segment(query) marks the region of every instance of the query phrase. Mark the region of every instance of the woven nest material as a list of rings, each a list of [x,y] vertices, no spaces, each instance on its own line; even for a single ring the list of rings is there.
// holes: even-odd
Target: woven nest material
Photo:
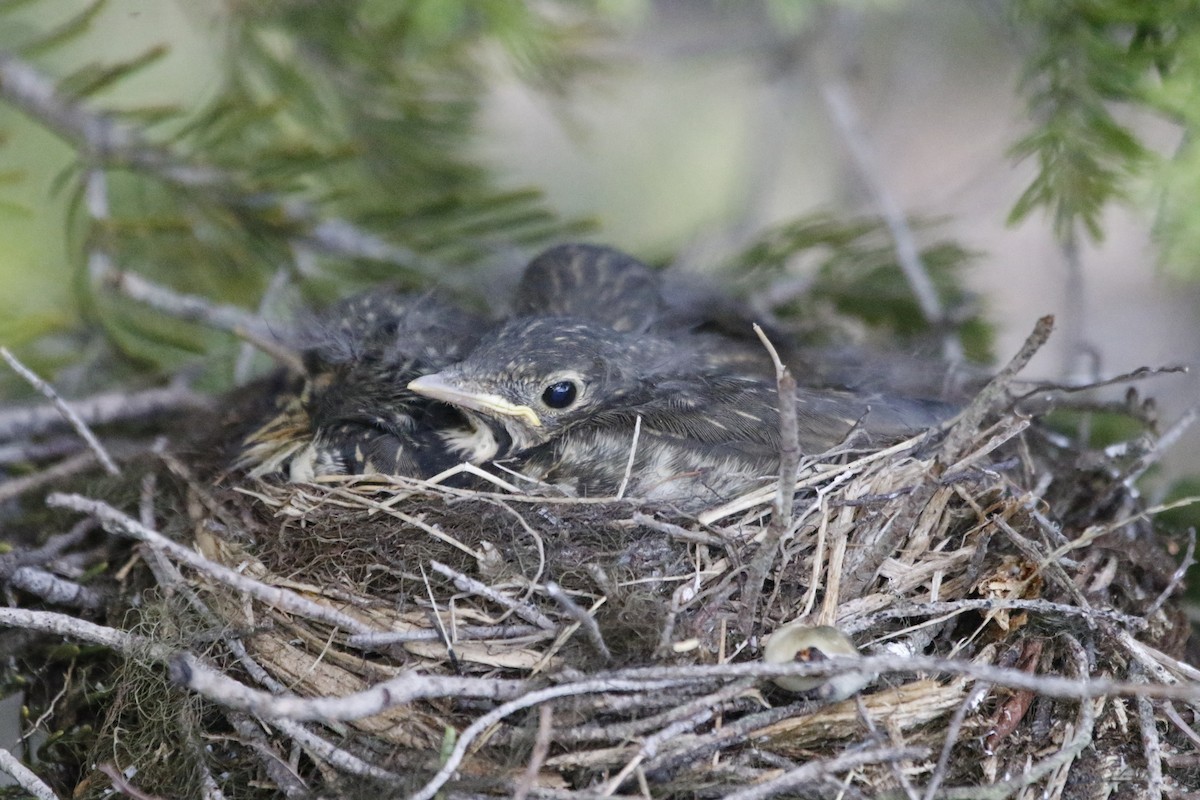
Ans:
[[[210,656],[230,677],[253,678],[285,698],[345,698],[298,711],[241,692],[194,658],[174,660],[174,678],[225,705],[259,713],[270,735],[285,743],[290,734],[270,724],[279,715],[327,721],[338,734],[337,758],[310,744],[304,751],[327,774],[352,774],[399,795],[582,797],[616,794],[665,797],[810,795],[903,796],[904,786],[940,784],[937,796],[979,796],[972,787],[996,783],[989,796],[1090,797],[1118,788],[1198,785],[1194,771],[1171,769],[1160,753],[1182,734],[1154,728],[1167,706],[1129,697],[1137,686],[1100,687],[1095,680],[1160,684],[1181,697],[1197,695],[1197,672],[1180,660],[1189,629],[1171,594],[1180,579],[1128,479],[1143,452],[1118,460],[1089,458],[1014,411],[972,420],[970,410],[958,426],[865,454],[827,454],[804,463],[789,525],[779,523],[772,486],[692,517],[620,500],[585,500],[515,492],[501,480],[488,492],[381,476],[323,479],[315,484],[194,485],[188,516],[201,554],[282,594],[248,590],[222,574],[195,573],[192,586],[247,649],[240,661],[219,647]],[[869,657],[869,686],[844,700],[825,685],[805,695],[786,692],[769,679],[782,673],[846,674],[845,663],[769,666],[759,659],[765,635],[793,620],[838,627]]]

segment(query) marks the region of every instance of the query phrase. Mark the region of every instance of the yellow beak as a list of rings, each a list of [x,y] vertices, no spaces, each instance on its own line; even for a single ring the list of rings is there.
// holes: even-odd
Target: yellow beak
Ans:
[[[468,391],[445,379],[442,374],[436,373],[417,378],[409,383],[407,388],[420,395],[454,405],[488,414],[522,419],[532,427],[541,427],[541,420],[533,409],[525,405],[514,404],[495,394]]]

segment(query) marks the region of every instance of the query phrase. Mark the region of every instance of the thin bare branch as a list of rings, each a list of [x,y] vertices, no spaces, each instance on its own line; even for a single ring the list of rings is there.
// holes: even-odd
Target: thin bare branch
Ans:
[[[84,440],[107,472],[111,475],[119,475],[120,471],[115,462],[87,425],[51,386],[13,356],[7,348],[0,347],[0,355],[12,369],[38,391],[44,395]]]
[[[820,86],[823,99],[860,176],[868,189],[875,207],[888,229],[896,246],[897,261],[927,323],[942,334],[944,356],[952,363],[962,362],[964,355],[961,342],[951,332],[944,330],[947,320],[947,316],[932,280],[920,255],[915,236],[902,209],[889,190],[876,161],[873,149],[848,89],[841,80],[827,78]]]
[[[105,503],[74,494],[55,493],[47,497],[47,506],[65,508],[93,516],[108,532],[137,540],[232,587],[286,612],[327,623],[353,633],[373,632],[370,627],[356,619],[329,607],[307,599],[291,591],[257,581],[229,568],[209,560],[195,551],[172,541]]]
[[[38,800],[59,800],[58,795],[31,770],[27,767],[8,750],[0,747],[0,771],[9,775],[23,789]]]
[[[606,662],[612,660],[612,655],[604,640],[600,629],[593,616],[572,599],[556,582],[550,581],[545,584],[546,594],[558,603],[568,615],[582,627],[592,645]]]
[[[171,411],[207,410],[212,406],[211,398],[197,394],[182,386],[171,386],[136,392],[113,392],[94,395],[76,400],[66,401],[76,418],[91,426],[98,426],[129,419],[139,419]],[[0,411],[0,440],[8,441],[18,437],[26,438],[42,434],[69,424],[58,409],[52,405],[11,408]]]

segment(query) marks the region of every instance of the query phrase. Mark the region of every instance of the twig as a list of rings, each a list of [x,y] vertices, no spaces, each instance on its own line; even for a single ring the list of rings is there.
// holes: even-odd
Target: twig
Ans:
[[[120,471],[112,458],[87,425],[50,385],[30,370],[11,354],[7,348],[0,347],[0,355],[12,369],[38,391],[46,397],[84,440],[107,472],[111,475],[119,475]]]
[[[347,695],[307,698],[289,694],[274,694],[254,689],[204,665],[191,653],[178,653],[169,660],[169,673],[172,681],[227,708],[254,713],[262,718],[328,722],[359,720],[420,699],[440,697],[466,697],[498,700],[513,697],[528,689],[528,682],[516,680],[435,676],[406,672],[365,690]]]
[[[54,634],[107,647],[127,657],[148,657],[158,661],[166,661],[171,651],[164,646],[154,643],[150,639],[121,630],[96,624],[65,614],[27,609],[0,607],[0,627],[8,627]]]
[[[17,784],[37,800],[59,800],[58,795],[31,770],[27,767],[7,749],[0,748],[0,770],[12,777]]]
[[[32,474],[0,483],[0,504],[47,485],[56,483],[67,477],[92,469],[96,463],[96,456],[93,451],[87,450]]]
[[[450,579],[458,590],[486,598],[510,610],[526,621],[545,630],[556,630],[559,626],[529,603],[519,602],[484,584],[437,561],[431,561],[430,566],[436,572]]]
[[[110,779],[113,790],[134,800],[165,800],[159,796],[147,793],[134,786],[130,781],[113,763],[99,763],[96,768]]]
[[[1162,753],[1153,704],[1149,698],[1140,697],[1136,699],[1147,774],[1146,796],[1151,800],[1161,800],[1163,791]],[[1145,680],[1144,673],[1136,663],[1131,671],[1135,677]]]
[[[554,731],[553,724],[553,709],[551,705],[545,704],[539,708],[539,720],[537,733],[528,763],[513,793],[513,800],[524,800],[537,781],[538,774],[548,755],[553,738]]]
[[[454,774],[474,741],[485,731],[506,717],[521,710],[556,698],[590,693],[607,692],[662,690],[677,685],[681,681],[666,680],[643,685],[638,682],[603,680],[587,680],[571,684],[551,687],[529,693],[508,702],[479,717],[469,726],[460,733],[454,747],[437,773],[418,791],[411,796],[409,800],[431,800]]]
[[[345,773],[367,777],[396,784],[401,779],[398,774],[369,763],[312,732],[299,723],[283,719],[274,719],[271,724],[301,745],[314,757],[322,760]]]
[[[354,618],[283,588],[266,584],[243,575],[234,570],[209,560],[195,551],[174,542],[104,503],[75,494],[54,493],[48,496],[45,502],[51,507],[66,508],[93,516],[110,533],[125,536],[144,543],[236,589],[289,613],[326,623],[353,633],[373,632],[370,627]]]
[[[1200,750],[1200,734],[1197,733],[1194,728],[1185,721],[1170,701],[1163,701],[1162,706],[1166,716],[1177,728],[1182,733],[1191,741],[1193,748]]]
[[[1047,341],[1053,329],[1054,319],[1050,314],[1040,318],[1018,352],[984,387],[961,414],[945,439],[938,461],[945,467],[949,467],[964,455],[980,429],[986,415],[1001,403],[1014,376],[1027,365],[1034,355]]]
[[[840,80],[827,79],[820,85],[822,96],[845,145],[867,189],[895,244],[898,263],[927,323],[942,335],[944,357],[952,363],[962,362],[964,356],[961,342],[946,328],[947,316],[936,289],[921,258],[915,237],[902,209],[885,184],[863,125],[846,87]]]
[[[709,721],[716,713],[716,708],[705,708],[697,711],[687,717],[664,727],[652,735],[645,738],[638,751],[602,789],[601,794],[607,797],[615,793],[634,770],[641,766],[643,762],[654,757],[663,743],[668,742],[686,732],[691,731]]]
[[[170,386],[131,393],[104,393],[67,402],[76,417],[93,426],[129,419],[140,419],[166,411],[187,410],[206,410],[212,406],[212,399],[197,394],[182,386]],[[10,440],[18,436],[31,437],[68,424],[55,406],[35,406],[0,411],[0,440]]]
[[[925,792],[923,800],[934,800],[937,791],[944,779],[954,747],[958,742],[966,715],[978,705],[991,690],[992,684],[980,681],[968,694],[959,705],[946,727],[946,732],[939,757]]]
[[[643,526],[668,535],[678,540],[695,542],[709,546],[723,548],[727,547],[727,542],[717,535],[701,531],[694,531],[675,524],[659,520],[642,512],[634,512],[630,520],[633,524]]]
[[[440,632],[427,629],[416,629],[408,631],[393,631],[351,635],[346,641],[347,646],[364,649],[375,649],[408,642],[429,641],[442,641]],[[454,641],[513,639],[528,637],[545,637],[548,633],[545,629],[531,625],[497,625],[493,626],[460,626],[454,628]]]
[[[739,628],[744,636],[751,636],[754,621],[757,617],[763,586],[778,554],[780,543],[792,526],[796,478],[800,457],[798,422],[796,403],[796,383],[788,368],[783,364],[774,346],[758,324],[754,324],[753,329],[770,356],[776,371],[780,425],[779,474],[771,519],[764,536],[747,569],[746,589],[741,604]]]
[[[584,630],[589,640],[600,655],[607,662],[612,661],[612,655],[604,640],[600,629],[593,616],[576,602],[554,581],[548,581],[545,585],[546,594],[557,602],[569,616],[577,622]]]
[[[40,568],[31,566],[22,566],[13,571],[6,579],[9,584],[16,588],[34,595],[51,604],[94,610],[102,607],[105,601],[102,594],[91,588],[57,576]]]
[[[921,800],[915,788],[899,762],[891,762],[889,766],[895,781],[901,786],[907,800]],[[856,695],[854,699],[859,719],[867,729],[869,734],[877,740],[882,741],[883,735],[876,725],[864,703],[861,695]],[[898,746],[899,733],[889,727],[889,738],[893,746]]]
[[[257,753],[269,777],[286,798],[311,798],[312,795],[303,780],[267,739],[258,723],[245,714],[230,712],[225,715],[245,744]]]
[[[660,713],[631,721],[600,725],[595,723],[559,731],[556,740],[560,743],[574,743],[594,741],[623,741],[642,735],[645,731],[664,727],[680,719],[687,718],[702,709],[723,710],[754,692],[754,681],[745,679],[727,685],[716,692],[704,694]]]
[[[636,418],[628,457],[624,473],[615,498],[619,500],[623,499],[631,477],[636,457],[638,444],[641,431],[642,418],[639,413]]]
[[[816,760],[810,761],[771,780],[725,795],[725,800],[764,800],[780,794],[791,793],[799,787],[830,778],[836,774],[872,764],[919,759],[925,757],[929,751],[924,747],[892,747],[888,746],[853,751],[827,760]]]
[[[1172,575],[1169,582],[1152,604],[1148,607],[1143,616],[1147,619],[1159,611],[1172,594],[1182,587],[1190,568],[1196,564],[1194,556],[1197,542],[1197,530],[1193,527],[1188,529],[1188,543],[1183,559]]]
[[[924,616],[952,615],[976,610],[987,611],[1006,609],[1026,610],[1044,614],[1077,616],[1098,619],[1106,619],[1137,630],[1145,629],[1148,624],[1144,619],[1109,609],[1087,608],[1041,600],[1029,600],[998,598],[968,599],[931,603],[902,604],[849,621],[841,625],[846,634],[853,634],[870,629],[884,619]]]
[[[127,297],[183,321],[197,322],[216,329],[240,334],[254,345],[259,343],[250,337],[256,333],[259,339],[269,339],[269,334],[263,322],[249,312],[239,307],[220,304],[199,296],[180,293],[153,282],[134,272],[113,268],[108,272],[92,276],[97,280]]]
[[[925,672],[969,677],[1016,689],[1027,689],[1048,697],[1076,700],[1109,696],[1145,696],[1158,699],[1200,700],[1200,682],[1173,684],[1133,683],[1104,678],[1085,677],[1074,679],[1045,674],[1031,675],[1023,671],[960,660],[923,656],[873,655],[864,657],[834,656],[819,662],[772,664],[754,662],[702,665],[673,665],[669,667],[641,667],[598,673],[590,676],[596,680],[651,681],[674,679],[681,681],[717,681],[730,678],[753,677],[764,679],[786,676],[829,677],[846,670],[861,673],[904,674]]]

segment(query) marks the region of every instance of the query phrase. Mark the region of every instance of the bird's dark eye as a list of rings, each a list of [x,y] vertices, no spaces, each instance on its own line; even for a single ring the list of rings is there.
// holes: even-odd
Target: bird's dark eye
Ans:
[[[543,402],[549,407],[555,409],[562,409],[571,405],[576,398],[577,392],[576,385],[570,381],[559,381],[546,388],[542,396]]]

